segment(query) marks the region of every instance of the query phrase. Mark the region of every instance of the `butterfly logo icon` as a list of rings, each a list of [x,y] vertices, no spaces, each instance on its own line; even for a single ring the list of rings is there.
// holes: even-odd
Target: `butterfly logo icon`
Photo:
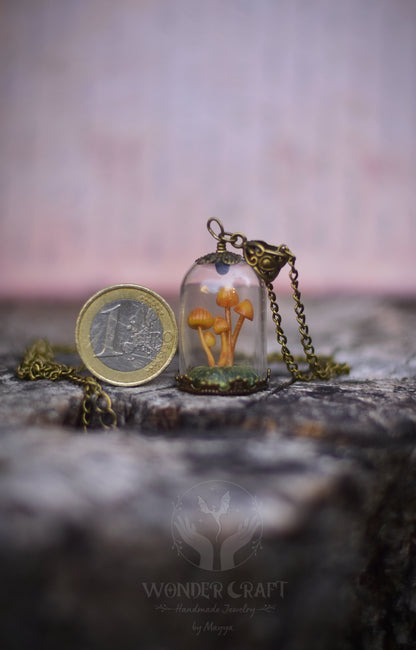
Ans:
[[[222,529],[222,526],[220,521],[220,517],[228,512],[231,500],[229,490],[222,496],[218,509],[214,505],[213,508],[209,508],[205,500],[200,496],[198,496],[198,504],[201,511],[205,514],[211,514],[216,522],[218,529],[215,539],[217,541]]]

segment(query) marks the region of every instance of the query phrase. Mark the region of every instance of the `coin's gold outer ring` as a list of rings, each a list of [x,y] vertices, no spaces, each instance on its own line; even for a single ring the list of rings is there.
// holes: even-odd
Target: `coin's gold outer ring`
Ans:
[[[77,319],[75,333],[76,344],[79,355],[87,369],[98,378],[110,384],[120,386],[135,386],[149,382],[160,374],[170,362],[175,354],[178,342],[178,329],[173,311],[167,302],[155,292],[143,286],[132,284],[120,284],[108,287],[94,294],[83,306]],[[123,299],[136,301],[146,305],[154,311],[160,319],[163,330],[163,340],[159,352],[151,362],[142,368],[132,371],[121,371],[112,369],[97,358],[91,345],[90,332],[95,316],[108,303]]]

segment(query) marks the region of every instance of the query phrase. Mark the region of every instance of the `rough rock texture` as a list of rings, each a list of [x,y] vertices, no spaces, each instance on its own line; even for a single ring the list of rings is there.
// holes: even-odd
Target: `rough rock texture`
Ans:
[[[82,390],[66,382],[27,382],[16,379],[15,369],[26,343],[40,335],[60,343],[72,343],[76,315],[81,305],[1,305],[0,313],[0,501],[1,648],[99,649],[246,648],[381,650],[416,647],[416,481],[416,347],[414,342],[416,304],[406,301],[345,297],[316,299],[307,304],[307,317],[316,348],[352,364],[352,374],[327,382],[293,383],[285,368],[274,362],[269,390],[246,397],[197,396],[179,392],[174,385],[175,361],[156,381],[137,388],[106,387],[118,417],[119,430],[108,432],[97,428],[84,435],[79,428]],[[282,311],[290,342],[296,338],[290,302],[282,299]],[[277,349],[270,330],[269,352]],[[196,533],[206,532],[205,547]],[[236,553],[225,556],[227,543]]]

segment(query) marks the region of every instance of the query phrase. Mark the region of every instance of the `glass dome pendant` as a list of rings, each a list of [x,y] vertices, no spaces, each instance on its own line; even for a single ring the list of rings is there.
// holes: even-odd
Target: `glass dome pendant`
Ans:
[[[181,288],[179,326],[179,373],[176,378],[179,388],[192,393],[207,394],[237,395],[252,393],[267,387],[270,372],[267,366],[265,323],[266,292],[264,282],[240,254],[228,251],[226,247],[227,241],[238,249],[243,237],[238,233],[231,235],[225,232],[221,223],[215,219],[210,219],[207,225],[209,232],[218,242],[216,251],[197,259],[184,278]],[[212,228],[213,223],[220,227],[217,235]]]
[[[226,232],[218,219],[210,219],[207,224],[208,230],[218,243],[216,251],[197,259],[185,277],[181,287],[179,333],[179,373],[176,377],[178,388],[192,393],[229,395],[250,393],[267,388],[270,372],[267,365],[265,325],[266,295],[271,310],[277,341],[281,348],[280,357],[295,380],[329,379],[349,372],[349,364],[337,362],[331,357],[319,357],[315,351],[306,321],[298,280],[298,272],[295,265],[296,257],[285,244],[274,246],[260,240],[248,240],[243,234]],[[300,362],[307,365],[307,370],[301,369],[287,346],[287,338],[283,330],[273,282],[286,263],[288,265],[294,308],[304,355]],[[242,250],[243,255],[226,250],[227,244]],[[212,224],[216,224],[217,233],[213,229]]]

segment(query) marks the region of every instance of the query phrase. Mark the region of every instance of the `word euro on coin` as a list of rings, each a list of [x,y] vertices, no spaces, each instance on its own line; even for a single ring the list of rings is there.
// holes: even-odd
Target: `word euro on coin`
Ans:
[[[134,386],[149,382],[161,373],[171,361],[176,351],[178,338],[178,332],[174,313],[166,301],[153,291],[142,286],[130,284],[120,284],[101,290],[90,298],[82,308],[77,320],[75,336],[78,352],[83,362],[90,372],[98,378],[110,384],[121,386]]]

